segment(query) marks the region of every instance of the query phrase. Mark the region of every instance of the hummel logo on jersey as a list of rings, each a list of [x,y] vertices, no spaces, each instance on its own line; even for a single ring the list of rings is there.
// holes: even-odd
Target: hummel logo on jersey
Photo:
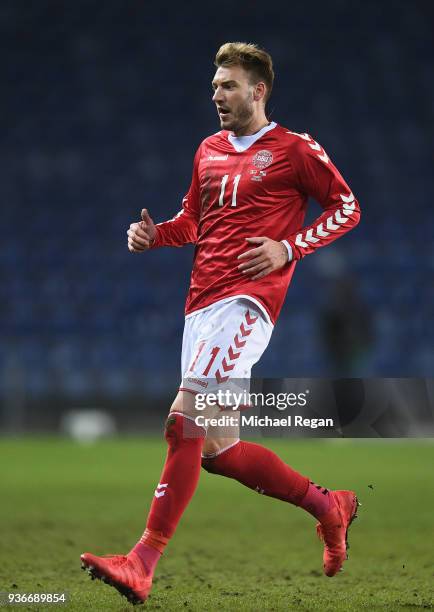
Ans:
[[[215,156],[209,155],[208,158],[209,161],[226,161],[228,158],[228,154],[224,155],[218,156]]]
[[[165,495],[166,489],[168,485],[168,483],[159,483],[155,491],[154,496],[157,498],[159,498]],[[162,489],[160,492],[159,489]]]
[[[332,231],[340,229],[340,226],[348,222],[349,218],[355,211],[355,198],[352,192],[347,196],[340,193],[340,197],[343,203],[342,208],[336,210],[335,213],[327,218],[325,224],[325,229],[323,221],[315,227],[303,231],[296,235],[295,244],[300,247],[305,248],[309,246],[308,243],[315,243],[319,242],[321,238],[328,237]]]

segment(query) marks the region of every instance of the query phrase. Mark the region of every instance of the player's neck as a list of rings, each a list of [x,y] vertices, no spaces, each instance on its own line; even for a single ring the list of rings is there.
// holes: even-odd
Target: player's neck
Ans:
[[[237,130],[232,132],[235,137],[252,135],[255,134],[270,123],[265,115],[261,115],[261,116],[252,120],[252,122],[245,126],[244,126]]]

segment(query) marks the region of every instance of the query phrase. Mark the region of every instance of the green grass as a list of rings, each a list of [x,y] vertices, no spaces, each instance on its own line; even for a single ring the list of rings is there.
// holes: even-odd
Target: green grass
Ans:
[[[433,476],[434,445],[420,442],[385,442],[269,441],[265,444],[278,452],[288,463],[317,482],[333,488],[355,488],[363,505],[350,532],[350,560],[345,563],[345,570],[332,580],[322,575],[322,546],[315,534],[314,520],[300,509],[254,493],[234,481],[202,472],[199,488],[157,570],[153,591],[145,607],[150,610],[232,611],[237,610],[411,610],[433,608],[434,497]],[[88,447],[59,439],[3,440],[0,444],[0,519],[2,538],[0,550],[0,591],[39,592],[68,591],[70,598],[68,611],[133,609],[114,589],[91,579],[80,569],[79,554],[87,550],[99,554],[127,552],[143,531],[147,511],[165,454],[165,445],[161,440],[133,438],[101,442]],[[19,609],[40,610],[56,608],[34,604]]]

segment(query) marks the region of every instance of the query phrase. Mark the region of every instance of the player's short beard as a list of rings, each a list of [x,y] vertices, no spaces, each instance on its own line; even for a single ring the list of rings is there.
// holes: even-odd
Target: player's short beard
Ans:
[[[236,111],[237,112],[233,112],[233,119],[231,123],[225,127],[227,129],[236,132],[248,125],[252,118],[254,114],[253,99],[253,95],[249,92],[245,100],[241,102]]]

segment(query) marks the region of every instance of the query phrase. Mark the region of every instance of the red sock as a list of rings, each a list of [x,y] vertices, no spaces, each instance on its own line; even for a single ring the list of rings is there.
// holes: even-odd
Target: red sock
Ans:
[[[303,476],[284,463],[274,452],[260,445],[244,441],[240,441],[214,457],[207,457],[202,459],[202,465],[207,471],[229,477],[237,480],[246,486],[262,494],[298,505],[307,492],[309,485],[309,479]]]
[[[145,567],[148,574],[153,574],[156,566],[162,554],[163,553],[148,544],[143,543],[140,540],[133,548],[130,552],[135,552],[140,558],[142,562]]]
[[[299,505],[301,507],[318,519],[328,512],[331,506],[332,502],[329,490],[321,486],[309,481],[309,486],[305,496],[304,496]]]
[[[196,488],[199,478],[201,463],[201,452],[204,444],[205,430],[195,424],[194,420],[180,413],[171,413],[167,419],[165,436],[169,446],[164,467],[154,495],[147,521],[146,529],[141,539],[132,550],[138,554],[144,563],[148,571],[152,572],[168,541],[175,531],[177,525]]]

